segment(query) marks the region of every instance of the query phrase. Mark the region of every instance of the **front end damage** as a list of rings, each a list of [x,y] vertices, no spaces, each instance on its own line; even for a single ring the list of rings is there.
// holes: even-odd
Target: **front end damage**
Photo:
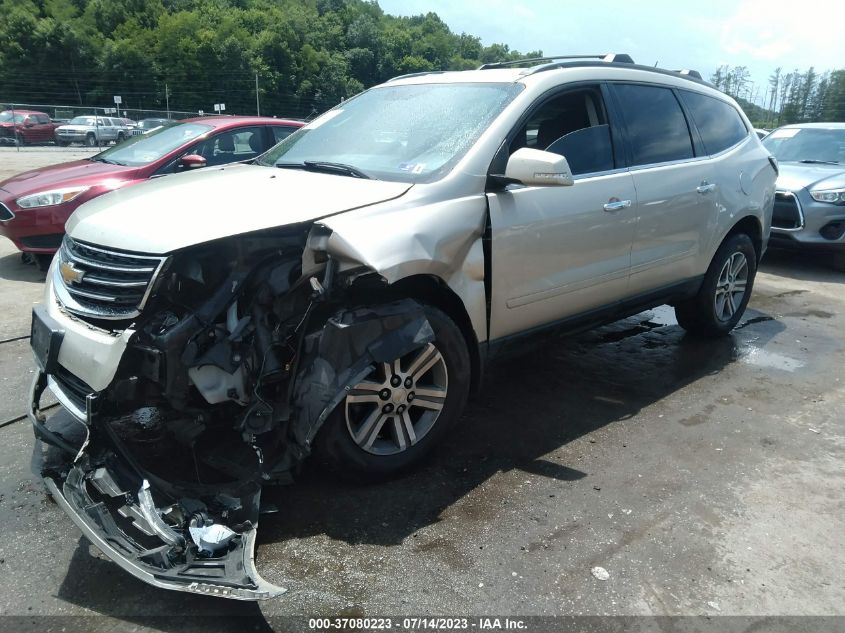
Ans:
[[[125,570],[157,587],[245,600],[267,599],[286,591],[262,579],[255,567],[254,552],[263,485],[289,483],[308,454],[322,425],[350,388],[381,363],[390,361],[433,341],[433,332],[417,301],[391,296],[379,277],[363,267],[339,273],[334,261],[311,245],[320,241],[317,230],[307,226],[228,239],[187,249],[164,259],[144,294],[144,306],[125,305],[94,292],[83,292],[54,272],[64,264],[94,279],[105,280],[109,268],[131,280],[131,260],[143,258],[67,240],[52,267],[47,304],[34,310],[32,345],[40,369],[33,384],[29,416],[35,432],[38,469],[50,493],[93,544]],[[98,347],[107,348],[109,358],[117,345],[126,345],[109,380],[95,367]],[[40,409],[41,395],[49,386],[66,409],[48,420]]]

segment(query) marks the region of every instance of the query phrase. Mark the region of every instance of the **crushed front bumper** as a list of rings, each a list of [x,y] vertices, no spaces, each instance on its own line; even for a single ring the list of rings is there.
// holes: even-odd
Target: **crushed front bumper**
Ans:
[[[50,494],[90,541],[106,556],[125,570],[146,583],[160,588],[244,600],[261,600],[279,596],[287,591],[262,579],[255,567],[254,556],[260,487],[241,498],[244,514],[252,517],[252,521],[244,521],[235,538],[221,551],[204,555],[185,533],[164,522],[165,507],[177,501],[161,491],[151,488],[142,473],[126,462],[103,435],[91,427],[93,397],[87,400],[86,423],[62,411],[47,420],[40,408],[40,400],[47,383],[45,374],[39,373],[33,382],[28,415],[37,439],[33,464],[40,463],[40,473]],[[44,459],[44,450],[53,453],[48,459]],[[80,425],[85,426],[80,438]]]

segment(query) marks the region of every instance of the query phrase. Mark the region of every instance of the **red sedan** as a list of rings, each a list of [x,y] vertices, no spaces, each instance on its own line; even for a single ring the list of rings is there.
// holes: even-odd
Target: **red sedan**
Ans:
[[[301,121],[253,117],[204,117],[185,120],[166,125],[145,135],[137,136],[89,158],[24,172],[0,183],[0,234],[5,235],[22,251],[36,255],[39,260],[47,260],[60,247],[66,220],[79,205],[109,191],[151,178],[201,167],[221,165],[255,158],[303,125]]]
[[[52,142],[54,138],[54,130],[59,124],[52,121],[46,113],[37,111],[17,110],[5,110],[0,113],[0,142],[18,144],[45,142]]]

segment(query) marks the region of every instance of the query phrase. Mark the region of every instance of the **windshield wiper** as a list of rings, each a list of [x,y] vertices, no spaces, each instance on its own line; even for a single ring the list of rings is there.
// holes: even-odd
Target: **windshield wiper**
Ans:
[[[364,172],[355,167],[341,163],[322,161],[307,160],[300,163],[276,163],[276,167],[280,168],[295,169],[302,169],[310,171],[339,174],[357,178],[370,179],[371,177]]]
[[[118,161],[102,158],[92,157],[94,158],[90,158],[91,161],[100,162],[116,165],[122,166],[126,166],[126,164]]]
[[[799,161],[800,163],[811,164],[829,164],[836,165],[840,164],[839,161],[831,161],[811,159],[804,159]]]

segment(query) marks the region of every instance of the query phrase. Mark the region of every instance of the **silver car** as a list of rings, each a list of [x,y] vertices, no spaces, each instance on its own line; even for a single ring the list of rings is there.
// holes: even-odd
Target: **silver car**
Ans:
[[[66,146],[72,143],[80,143],[90,147],[94,147],[110,142],[119,143],[130,136],[130,129],[122,119],[116,118],[90,115],[76,116],[68,123],[55,129],[55,138],[57,145]]]
[[[769,134],[762,144],[777,158],[780,166],[772,227],[772,245],[832,254],[832,263],[837,269],[845,271],[845,123],[811,123],[784,126]]]
[[[202,169],[117,190],[82,205],[67,223],[67,237],[48,274],[44,303],[34,309],[32,344],[38,366],[29,413],[37,436],[63,456],[44,469],[45,483],[58,503],[96,546],[128,572],[158,587],[247,600],[277,596],[285,590],[261,579],[252,560],[262,485],[291,482],[299,465],[314,451],[339,471],[389,476],[416,463],[451,432],[490,359],[547,329],[572,330],[605,323],[662,303],[674,304],[680,325],[698,336],[723,336],[739,323],[770,233],[776,166],[734,101],[694,76],[634,64],[620,56],[594,59],[542,59],[530,67],[487,66],[475,71],[418,74],[398,78],[353,97],[294,133],[251,163]],[[49,387],[66,410],[47,421],[40,409],[41,393]],[[77,442],[62,429],[85,429]]]

